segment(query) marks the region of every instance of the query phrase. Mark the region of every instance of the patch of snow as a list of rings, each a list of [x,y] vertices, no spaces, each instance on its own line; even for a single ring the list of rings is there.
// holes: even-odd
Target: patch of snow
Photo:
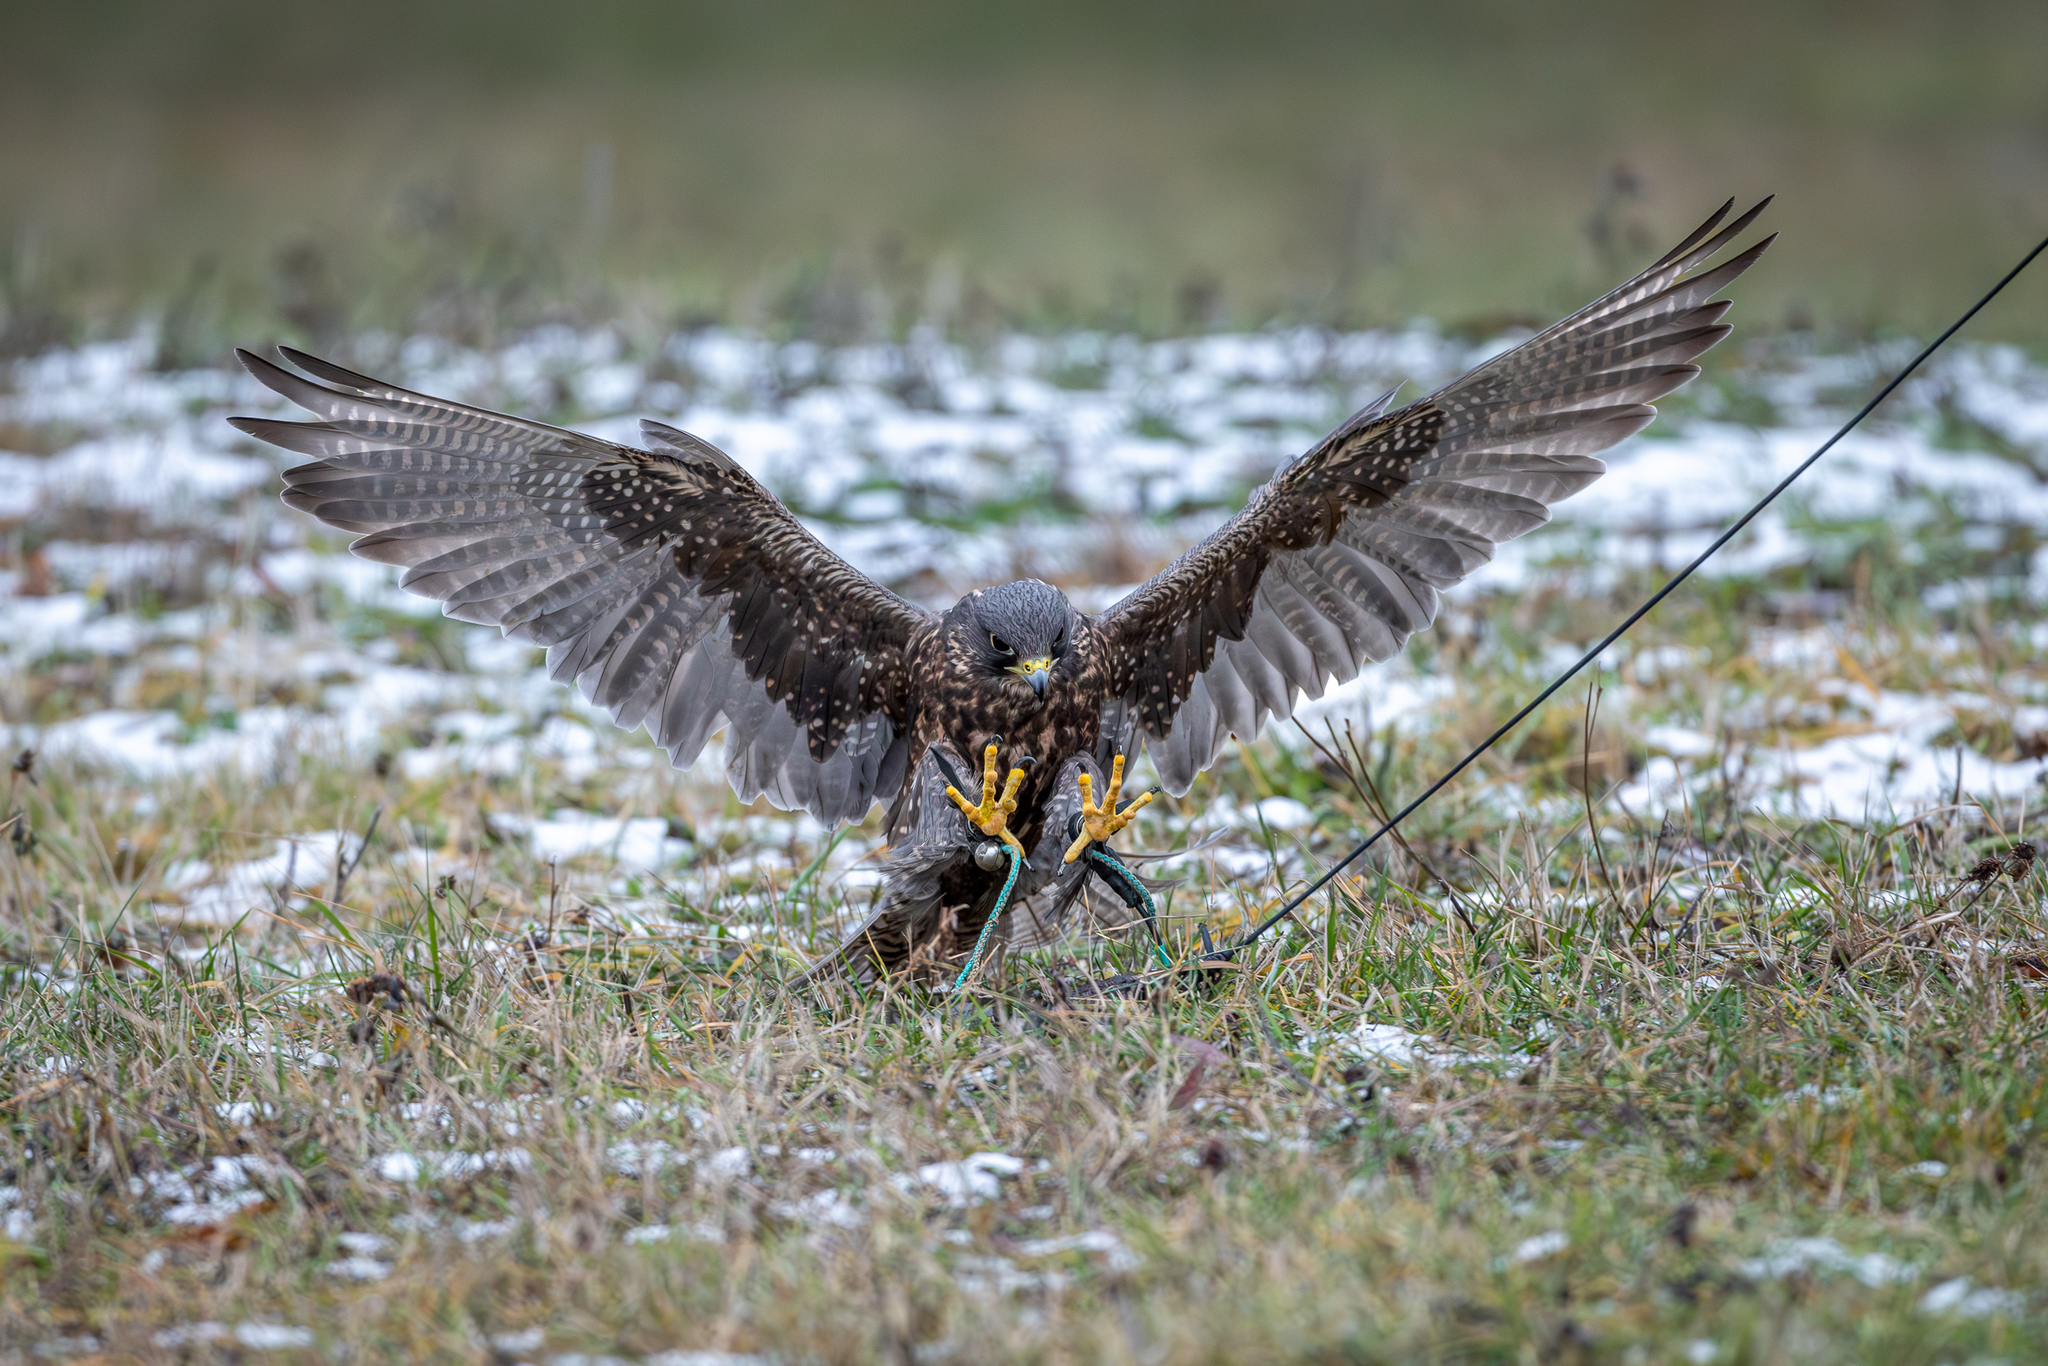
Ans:
[[[241,1345],[252,1350],[277,1350],[312,1347],[316,1340],[314,1332],[308,1328],[256,1322],[243,1322],[234,1329],[235,1340]]]
[[[1097,1229],[1071,1235],[1019,1241],[1013,1248],[1017,1256],[1028,1259],[1049,1257],[1075,1252],[1082,1252],[1101,1259],[1101,1263],[1106,1269],[1120,1273],[1136,1270],[1144,1264],[1144,1258],[1126,1246],[1114,1231]]]
[[[1263,878],[1273,871],[1274,857],[1265,850],[1227,846],[1219,846],[1207,851],[1221,873],[1233,878]]]
[[[413,1153],[395,1152],[383,1155],[372,1162],[372,1170],[384,1180],[407,1184],[427,1180],[462,1180],[493,1171],[524,1172],[532,1167],[532,1154],[523,1147],[474,1153],[455,1151]]]
[[[1304,829],[1312,825],[1315,819],[1313,811],[1305,804],[1295,799],[1284,797],[1270,797],[1257,802],[1256,811],[1266,826],[1278,831],[1291,832]]]
[[[686,1154],[664,1140],[621,1140],[610,1145],[607,1150],[607,1161],[614,1171],[623,1176],[636,1176],[665,1169],[688,1160]]]
[[[1646,728],[1643,734],[1644,743],[1650,748],[1680,758],[1699,758],[1713,753],[1716,747],[1714,739],[1697,731],[1675,726],[1658,725]]]
[[[494,1334],[488,1337],[487,1342],[494,1351],[509,1355],[522,1354],[538,1350],[545,1343],[545,1331],[539,1328],[530,1328],[523,1330]]]
[[[591,853],[602,854],[620,864],[645,868],[669,867],[690,851],[684,841],[668,839],[668,823],[662,818],[611,819],[579,811],[564,811],[551,818],[532,822],[528,834],[532,855],[541,860],[572,858]],[[502,816],[495,823],[504,829],[512,826]]]
[[[161,1214],[166,1223],[200,1226],[222,1222],[242,1210],[266,1200],[266,1194],[252,1185],[256,1179],[279,1174],[260,1156],[247,1154],[235,1156],[222,1156],[174,1170],[152,1172],[129,1180],[130,1193],[138,1197],[147,1196],[167,1202]]]
[[[1887,817],[1947,804],[1959,783],[1966,797],[1996,800],[2023,795],[2039,787],[2048,768],[2041,760],[1995,761],[1970,749],[1932,743],[1974,699],[1959,695],[1943,697],[1871,691],[1850,683],[1845,696],[1867,720],[1868,730],[1837,736],[1803,748],[1784,745],[1748,747],[1743,757],[1741,781],[1762,809],[1791,817],[1851,820]],[[1717,764],[1690,764],[1711,757],[1716,747],[1675,737],[1688,734],[1659,726],[1645,735],[1653,749],[1664,749],[1614,795],[1626,809],[1653,816],[1677,812],[1726,780]]]
[[[516,1217],[497,1220],[465,1220],[458,1223],[454,1230],[456,1239],[463,1244],[472,1244],[509,1236],[518,1230],[519,1221]]]
[[[724,1243],[725,1231],[718,1225],[709,1221],[698,1221],[687,1225],[673,1225],[662,1223],[642,1225],[628,1230],[622,1235],[622,1240],[629,1244],[644,1244],[678,1238],[710,1243]]]
[[[91,1334],[64,1335],[43,1339],[34,1344],[34,1354],[39,1357],[48,1358],[67,1357],[98,1353],[101,1347],[100,1339]]]
[[[780,1217],[809,1225],[829,1228],[850,1229],[866,1225],[868,1213],[850,1193],[838,1189],[828,1189],[814,1192],[798,1199],[778,1201],[770,1209]]]
[[[350,1256],[326,1263],[325,1269],[329,1274],[356,1281],[372,1281],[384,1279],[394,1270],[392,1263],[365,1256]]]
[[[173,1349],[193,1344],[204,1344],[228,1336],[229,1330],[225,1324],[217,1321],[198,1321],[161,1330],[152,1336],[154,1344],[160,1348]]]
[[[217,1115],[226,1124],[245,1129],[251,1127],[258,1117],[269,1118],[274,1114],[274,1108],[269,1102],[235,1101],[217,1104],[214,1108]]]
[[[313,1067],[330,1068],[338,1066],[338,1060],[334,1055],[301,1045],[277,1042],[237,1031],[225,1031],[221,1037],[226,1041],[233,1042],[253,1053],[284,1058]]]
[[[34,1231],[34,1210],[20,1202],[20,1190],[16,1187],[0,1188],[0,1224],[0,1239],[10,1242],[20,1243],[28,1241]]]
[[[279,838],[266,858],[235,863],[217,871],[202,861],[176,864],[165,873],[165,887],[182,893],[182,907],[173,913],[175,918],[192,924],[226,927],[249,915],[301,905],[297,892],[323,892],[331,888],[338,857],[355,858],[360,850],[360,838],[351,834],[332,830]]]
[[[1314,1036],[1303,1042],[1333,1042],[1348,1047],[1363,1056],[1398,1066],[1496,1066],[1525,1060],[1514,1055],[1472,1052],[1444,1049],[1427,1036],[1415,1033],[1393,1024],[1361,1020],[1353,1031]]]
[[[909,1191],[921,1188],[933,1192],[951,1208],[957,1209],[995,1199],[1000,1195],[1002,1179],[1017,1176],[1026,1167],[1023,1160],[1008,1154],[996,1152],[979,1152],[961,1160],[936,1162],[920,1167],[913,1177],[896,1177],[898,1188]]]
[[[1976,1287],[1970,1277],[1959,1277],[1941,1283],[1928,1290],[1919,1301],[1920,1311],[1931,1314],[1955,1314],[1963,1317],[1982,1318],[1998,1315],[2017,1316],[2024,1312],[2027,1298],[2018,1292],[1995,1287]]]
[[[1793,1274],[1823,1271],[1846,1273],[1872,1288],[1912,1281],[1919,1276],[1918,1269],[1884,1253],[1851,1254],[1831,1237],[1799,1237],[1780,1241],[1769,1248],[1762,1257],[1741,1262],[1740,1271],[1751,1279],[1779,1279]]]
[[[1055,1292],[1065,1288],[1069,1278],[1058,1270],[1022,1271],[1007,1257],[962,1255],[952,1258],[952,1269],[955,1282],[963,1292],[977,1297],[993,1299],[1021,1292]]]
[[[1516,1246],[1511,1254],[1511,1260],[1517,1263],[1526,1263],[1541,1260],[1568,1249],[1570,1242],[1570,1236],[1561,1230],[1553,1230],[1523,1239]]]
[[[220,1341],[231,1337],[238,1345],[251,1350],[281,1350],[312,1347],[316,1340],[314,1332],[307,1328],[259,1322],[244,1322],[231,1329],[219,1321],[198,1321],[161,1330],[153,1336],[153,1343],[160,1348],[171,1349]]]
[[[752,1154],[746,1146],[733,1146],[718,1151],[704,1161],[701,1168],[707,1177],[715,1181],[731,1181],[743,1179],[751,1175],[753,1167]]]

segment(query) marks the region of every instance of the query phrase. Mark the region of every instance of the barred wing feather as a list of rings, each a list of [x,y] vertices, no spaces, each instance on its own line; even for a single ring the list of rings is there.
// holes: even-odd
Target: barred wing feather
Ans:
[[[1112,700],[1104,719],[1132,743],[1142,734],[1168,791],[1183,794],[1233,734],[1250,740],[1269,718],[1289,718],[1297,696],[1319,697],[1330,680],[1349,681],[1369,662],[1386,659],[1435,617],[1439,593],[1490,559],[1495,546],[1547,522],[1551,505],[1591,483],[1606,467],[1594,456],[1652,422],[1655,402],[1699,373],[1693,361],[1732,330],[1720,319],[1730,305],[1711,297],[1750,267],[1776,238],[1767,238],[1712,269],[1697,270],[1760,215],[1768,199],[1719,230],[1732,201],[1658,262],[1588,307],[1418,401],[1387,414],[1388,398],[1360,413],[1254,493],[1238,516],[1098,619],[1109,654]]]
[[[366,558],[405,567],[404,588],[443,601],[445,613],[544,646],[553,677],[571,681],[626,729],[645,726],[678,767],[688,766],[720,727],[727,731],[728,776],[744,800],[760,796],[828,822],[859,816],[902,786],[908,739],[905,649],[930,617],[840,561],[727,455],[695,437],[657,423],[641,424],[654,450],[638,450],[558,428],[402,390],[287,348],[282,354],[318,384],[245,351],[237,356],[259,381],[320,417],[316,423],[231,418],[242,431],[314,460],[285,472],[285,502],[361,538],[351,548]]]

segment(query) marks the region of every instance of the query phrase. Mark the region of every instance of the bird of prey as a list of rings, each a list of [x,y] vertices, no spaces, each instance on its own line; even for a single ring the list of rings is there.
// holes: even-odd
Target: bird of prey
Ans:
[[[1223,748],[1393,653],[1433,619],[1441,592],[1604,472],[1596,454],[1647,426],[1656,401],[1699,373],[1693,361],[1730,332],[1715,294],[1750,267],[1775,237],[1704,269],[1769,201],[1722,226],[1733,201],[1648,269],[1578,312],[1417,401],[1389,412],[1390,393],[1279,470],[1225,525],[1102,615],[1081,614],[1055,586],[1029,579],[976,590],[936,614],[910,603],[840,560],[732,458],[688,433],[645,420],[645,450],[397,388],[288,348],[282,354],[313,380],[238,351],[253,376],[320,420],[231,419],[241,431],[313,459],[285,472],[285,503],[353,534],[356,555],[405,568],[403,587],[444,602],[446,614],[546,647],[548,666],[628,729],[643,727],[684,768],[722,728],[728,780],[739,795],[842,823],[888,801],[890,851],[873,914],[812,972],[934,974],[963,959],[1003,899],[993,943],[1028,947],[1061,933],[1091,867],[1081,850],[1116,833],[1146,799],[1119,800],[1124,758],[1145,747],[1166,791],[1180,796]]]

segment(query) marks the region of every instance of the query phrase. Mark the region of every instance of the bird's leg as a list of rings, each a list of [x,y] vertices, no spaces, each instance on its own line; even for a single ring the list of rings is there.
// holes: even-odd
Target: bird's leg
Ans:
[[[1125,767],[1125,756],[1119,753],[1114,759],[1101,806],[1094,804],[1091,775],[1084,772],[1077,777],[1082,796],[1082,832],[1066,852],[1064,861],[1070,863],[1078,859],[1092,842],[1106,841],[1129,824],[1139,809],[1151,801],[1155,793],[1150,791],[1140,794],[1119,812],[1117,808]]]
[[[946,792],[972,824],[984,834],[1001,840],[1022,858],[1027,857],[1021,844],[1007,828],[1007,818],[1019,808],[1016,795],[1026,776],[1025,769],[1012,767],[1002,788],[1001,797],[997,796],[998,746],[991,742],[985,749],[982,796],[979,806],[971,804],[955,787],[948,785]]]

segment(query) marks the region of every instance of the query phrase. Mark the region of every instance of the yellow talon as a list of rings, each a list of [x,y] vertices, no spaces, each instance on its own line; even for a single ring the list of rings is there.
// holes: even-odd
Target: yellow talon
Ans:
[[[1083,799],[1082,809],[1083,831],[1066,852],[1064,861],[1070,863],[1079,858],[1090,843],[1107,840],[1127,826],[1138,811],[1152,800],[1154,793],[1149,791],[1137,796],[1120,813],[1117,809],[1125,767],[1125,756],[1118,754],[1114,759],[1103,801],[1099,807],[1093,802],[1092,777],[1085,772],[1077,776]]]
[[[948,785],[946,792],[972,824],[984,834],[999,839],[1022,857],[1026,856],[1021,844],[1007,828],[1007,818],[1018,809],[1016,795],[1026,776],[1024,769],[1012,767],[1009,771],[1000,796],[997,797],[998,747],[992,742],[984,750],[983,789],[979,806],[970,803],[953,786]]]

